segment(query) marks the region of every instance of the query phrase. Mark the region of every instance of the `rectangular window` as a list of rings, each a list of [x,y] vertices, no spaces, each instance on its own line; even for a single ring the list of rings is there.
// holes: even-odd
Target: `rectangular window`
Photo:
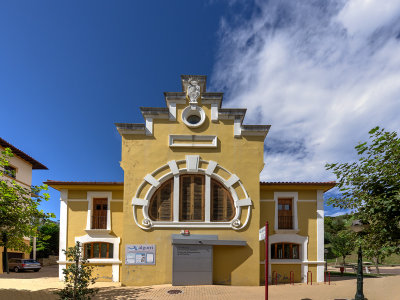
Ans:
[[[4,168],[4,175],[14,178],[16,178],[16,168],[13,167],[9,165],[7,166],[2,167]]]
[[[204,221],[204,184],[205,180],[203,175],[183,175],[180,179],[180,221]]]
[[[93,198],[93,203],[92,224],[92,229],[106,229],[107,227],[107,205],[108,199],[106,198]]]
[[[271,258],[274,259],[299,259],[299,246],[298,244],[286,243],[276,243],[271,245]]]
[[[278,201],[278,229],[293,229],[293,224],[292,205],[292,199],[290,198],[279,198]]]
[[[85,258],[113,258],[113,244],[109,243],[99,242],[93,242],[91,243],[85,243],[84,246],[84,252]]]

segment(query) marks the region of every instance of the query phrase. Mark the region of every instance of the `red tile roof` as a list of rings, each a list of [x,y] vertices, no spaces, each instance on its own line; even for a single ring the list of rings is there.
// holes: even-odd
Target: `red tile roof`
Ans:
[[[335,181],[321,182],[262,182],[261,180],[260,184],[263,185],[290,185],[294,184],[303,185],[336,185],[336,183]]]
[[[102,182],[90,181],[86,182],[84,181],[64,181],[46,180],[48,181],[44,182],[45,184],[50,185],[124,185],[124,183],[122,182]]]
[[[44,165],[25,153],[11,144],[4,140],[5,139],[0,138],[0,146],[4,148],[9,148],[11,149],[13,154],[17,156],[18,156],[26,161],[31,164],[33,169],[41,169],[48,170],[48,168]]]

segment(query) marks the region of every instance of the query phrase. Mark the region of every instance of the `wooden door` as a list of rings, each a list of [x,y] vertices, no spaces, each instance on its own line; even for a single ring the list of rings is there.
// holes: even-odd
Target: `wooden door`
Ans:
[[[93,201],[93,206],[92,225],[92,229],[106,229],[107,227],[107,214],[108,204],[107,206],[108,199],[106,198],[94,198]]]
[[[293,224],[292,205],[292,199],[290,198],[279,198],[278,201],[278,229],[293,229]]]

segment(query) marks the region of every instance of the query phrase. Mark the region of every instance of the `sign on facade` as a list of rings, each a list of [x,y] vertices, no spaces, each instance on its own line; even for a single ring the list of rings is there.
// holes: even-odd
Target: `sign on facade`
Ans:
[[[259,241],[265,240],[266,236],[266,230],[265,226],[260,229],[259,230]]]
[[[125,258],[125,264],[128,265],[155,265],[156,246],[153,244],[135,244],[131,245],[126,245]]]

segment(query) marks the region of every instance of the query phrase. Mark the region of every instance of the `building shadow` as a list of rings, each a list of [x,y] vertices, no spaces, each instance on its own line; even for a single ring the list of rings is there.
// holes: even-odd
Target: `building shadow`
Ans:
[[[119,287],[111,288],[113,287],[106,287],[102,288],[99,288],[99,292],[92,298],[95,299],[101,300],[110,299],[139,299],[139,297],[143,299],[143,297],[146,293],[151,291],[153,289],[150,287],[140,287],[136,288],[130,287],[129,288]]]

